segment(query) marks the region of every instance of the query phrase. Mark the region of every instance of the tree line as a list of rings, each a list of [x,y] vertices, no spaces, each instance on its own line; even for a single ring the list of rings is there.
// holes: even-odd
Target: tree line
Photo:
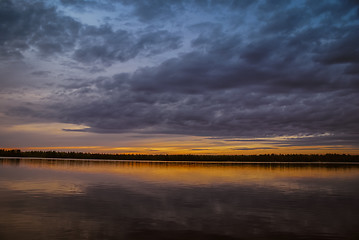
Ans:
[[[23,157],[46,158],[63,158],[86,159],[96,159],[119,160],[146,160],[169,161],[222,161],[245,162],[359,162],[359,155],[337,154],[271,154],[249,155],[205,155],[183,154],[172,155],[164,154],[114,154],[96,153],[74,152],[43,151],[23,151],[16,149],[9,150],[5,149],[0,149],[0,156],[5,157],[17,157],[21,158]]]

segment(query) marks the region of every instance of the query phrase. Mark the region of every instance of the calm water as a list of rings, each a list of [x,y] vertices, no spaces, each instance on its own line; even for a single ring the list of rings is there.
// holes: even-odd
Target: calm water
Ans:
[[[20,159],[0,159],[0,240],[34,239],[199,239],[359,239],[359,165],[311,164],[217,164],[128,162],[68,160]]]

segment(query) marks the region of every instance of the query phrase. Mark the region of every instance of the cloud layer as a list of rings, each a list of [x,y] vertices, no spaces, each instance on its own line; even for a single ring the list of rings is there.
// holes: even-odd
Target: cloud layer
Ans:
[[[10,116],[29,116],[48,121],[87,125],[86,131],[101,133],[116,133],[131,132],[151,134],[182,134],[186,135],[233,138],[254,138],[288,136],[303,136],[295,141],[288,141],[288,145],[342,145],[358,147],[359,137],[359,50],[357,42],[359,38],[359,9],[356,1],[258,1],[161,1],[76,1],[62,0],[52,5],[42,1],[0,1],[0,41],[1,65],[14,60],[26,62],[32,59],[50,59],[55,66],[60,60],[72,69],[84,69],[78,78],[52,69],[33,69],[34,77],[60,75],[47,90],[48,94],[34,106],[20,102],[9,108],[4,107],[1,111]],[[88,12],[102,20],[95,24],[85,21]],[[98,70],[90,73],[89,68]]]

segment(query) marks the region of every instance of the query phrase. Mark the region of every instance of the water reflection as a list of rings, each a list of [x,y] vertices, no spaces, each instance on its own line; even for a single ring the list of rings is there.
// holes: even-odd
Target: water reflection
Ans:
[[[319,164],[243,164],[142,162],[24,159],[0,159],[0,239],[193,239],[337,239],[357,239],[359,223],[358,219],[359,165]]]

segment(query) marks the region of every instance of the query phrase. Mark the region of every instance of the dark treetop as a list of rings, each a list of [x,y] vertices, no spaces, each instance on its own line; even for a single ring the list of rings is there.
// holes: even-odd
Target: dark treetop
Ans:
[[[281,154],[245,155],[194,155],[190,154],[186,155],[167,155],[129,154],[106,154],[94,153],[72,152],[41,151],[29,151],[23,152],[19,150],[8,150],[0,149],[0,156],[5,157],[28,157],[51,158],[65,158],[88,159],[97,159],[120,160],[137,160],[172,161],[227,161],[250,162],[359,162],[359,155],[335,154],[327,154],[323,155],[315,154],[308,155],[304,154],[287,154],[283,155]]]

